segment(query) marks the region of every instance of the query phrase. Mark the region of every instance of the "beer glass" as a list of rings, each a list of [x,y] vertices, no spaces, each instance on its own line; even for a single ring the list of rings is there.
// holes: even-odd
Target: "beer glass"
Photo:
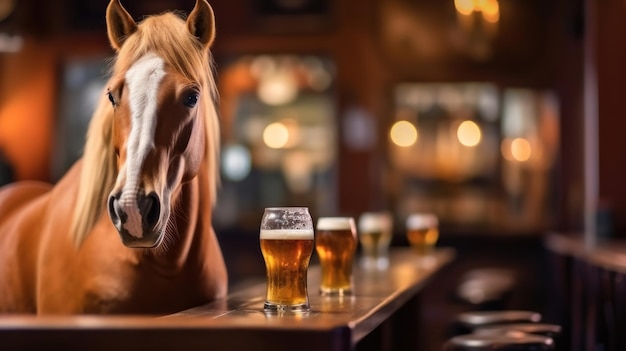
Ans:
[[[282,207],[280,208],[266,208],[260,226],[260,245],[266,268],[267,285],[266,290],[266,300],[264,304],[265,311],[290,312],[305,312],[310,310],[307,289],[307,272],[314,244],[314,232],[311,217],[307,207]]]
[[[321,270],[321,275],[320,294],[327,296],[341,296],[351,294],[353,282],[352,277],[352,266],[357,244],[356,229],[353,217],[322,217],[318,219],[316,230],[315,245],[317,254],[319,258]]]
[[[359,217],[358,230],[358,235],[362,250],[361,259],[362,266],[367,269],[386,269],[389,263],[388,252],[393,232],[393,221],[390,213],[384,212],[366,212]]]
[[[407,239],[415,252],[420,256],[426,256],[430,254],[437,241],[439,236],[438,223],[438,219],[434,214],[424,213],[415,213],[408,216],[406,222]]]

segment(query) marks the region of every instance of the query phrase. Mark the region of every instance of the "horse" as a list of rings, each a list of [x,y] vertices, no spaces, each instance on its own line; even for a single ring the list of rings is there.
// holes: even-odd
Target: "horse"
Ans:
[[[227,294],[228,276],[222,252],[212,224],[212,212],[219,184],[218,159],[219,146],[218,97],[210,48],[215,38],[215,20],[213,10],[206,0],[197,0],[188,17],[173,11],[149,16],[137,23],[118,0],[110,0],[106,10],[106,22],[108,38],[115,54],[112,59],[110,77],[90,121],[82,156],[55,185],[23,180],[0,189],[0,313],[65,314],[168,314],[220,299]]]

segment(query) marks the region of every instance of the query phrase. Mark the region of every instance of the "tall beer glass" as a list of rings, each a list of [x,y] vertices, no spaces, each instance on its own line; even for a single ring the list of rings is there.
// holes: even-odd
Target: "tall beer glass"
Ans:
[[[393,232],[393,221],[390,213],[384,212],[365,212],[359,218],[359,222],[358,227],[359,231],[358,235],[362,250],[361,261],[362,266],[367,269],[386,269],[389,263],[388,252]]]
[[[430,254],[437,241],[439,236],[438,219],[434,214],[424,213],[415,213],[408,216],[406,222],[407,238],[411,246],[418,255],[423,256]]]
[[[357,244],[356,229],[353,217],[320,217],[317,223],[315,241],[316,251],[319,257],[321,272],[320,294],[325,295],[331,295],[340,296],[351,294],[353,282],[352,277],[352,266]]]
[[[266,300],[263,308],[267,311],[290,312],[307,312],[310,308],[307,290],[307,272],[314,243],[314,232],[311,217],[307,207],[284,207],[280,208],[265,208],[260,228],[260,247],[265,261],[267,282],[266,291]]]

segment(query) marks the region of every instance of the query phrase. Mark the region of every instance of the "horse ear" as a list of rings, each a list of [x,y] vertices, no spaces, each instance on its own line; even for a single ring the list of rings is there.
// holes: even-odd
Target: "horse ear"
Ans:
[[[196,4],[187,19],[187,26],[191,34],[198,38],[201,43],[206,47],[208,47],[212,44],[215,37],[215,19],[213,10],[206,0],[196,0]]]
[[[107,30],[110,43],[115,50],[119,50],[121,47],[125,39],[137,29],[136,23],[130,15],[122,5],[119,0],[111,0],[107,8],[106,15]]]

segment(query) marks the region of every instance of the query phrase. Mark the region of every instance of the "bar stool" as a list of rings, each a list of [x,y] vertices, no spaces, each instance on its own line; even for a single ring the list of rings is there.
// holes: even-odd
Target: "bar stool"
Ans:
[[[506,309],[516,282],[515,274],[512,270],[496,268],[478,268],[465,273],[461,280],[456,292],[457,297],[462,301],[470,304],[479,310],[499,310]]]
[[[512,331],[517,332],[521,332],[527,334],[539,335],[548,337],[553,339],[555,350],[563,350],[561,339],[562,328],[560,325],[543,323],[514,323],[512,324],[507,324],[487,326],[479,327],[474,330],[474,334],[481,335],[501,335],[509,333]]]
[[[518,323],[537,323],[541,321],[542,315],[538,312],[522,310],[505,310],[501,311],[478,311],[461,313],[457,317],[453,329],[453,335],[467,334],[473,332],[476,328],[495,325]]]
[[[456,336],[446,341],[443,348],[444,351],[537,351],[541,351],[554,350],[554,344],[551,338],[544,336],[528,334],[513,331],[505,334],[493,335],[489,335],[469,334]]]

